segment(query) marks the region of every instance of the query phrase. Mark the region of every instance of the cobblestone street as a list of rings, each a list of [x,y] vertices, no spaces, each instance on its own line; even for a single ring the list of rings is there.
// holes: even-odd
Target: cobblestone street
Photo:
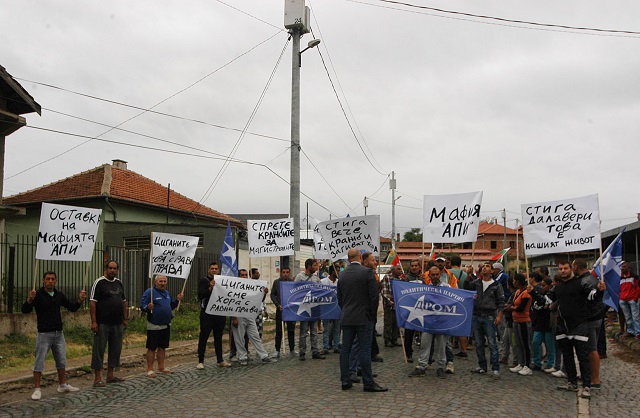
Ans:
[[[379,384],[390,387],[387,393],[364,393],[360,383],[347,391],[340,390],[338,354],[329,354],[326,360],[311,360],[301,362],[295,357],[285,356],[276,364],[257,364],[253,362],[244,367],[236,364],[231,368],[223,369],[214,366],[211,358],[207,359],[206,370],[195,370],[195,362],[174,367],[175,373],[152,379],[142,375],[130,377],[124,382],[98,389],[85,382],[77,384],[82,390],[76,393],[47,395],[37,402],[22,393],[11,403],[0,406],[0,417],[18,416],[115,417],[136,416],[173,417],[177,416],[280,417],[306,417],[329,416],[339,417],[372,416],[380,417],[501,416],[576,417],[590,405],[591,416],[633,416],[635,392],[640,385],[640,372],[637,365],[625,362],[616,355],[627,348],[610,343],[610,356],[602,362],[603,390],[594,392],[590,402],[584,401],[579,409],[577,394],[557,391],[555,386],[562,381],[538,372],[529,377],[520,376],[502,368],[502,379],[494,381],[488,376],[471,374],[470,370],[476,366],[475,353],[471,350],[469,360],[455,360],[456,372],[445,380],[437,379],[434,369],[429,370],[426,377],[408,378],[413,365],[404,365],[401,348],[382,348],[383,363],[373,363]]]

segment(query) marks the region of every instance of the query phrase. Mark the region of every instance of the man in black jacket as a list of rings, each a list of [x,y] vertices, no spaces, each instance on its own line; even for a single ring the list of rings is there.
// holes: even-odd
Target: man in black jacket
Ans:
[[[353,386],[349,374],[349,358],[356,335],[360,343],[359,359],[364,386],[363,390],[369,392],[383,392],[389,389],[379,386],[373,379],[371,364],[371,348],[373,325],[379,301],[378,289],[373,270],[362,266],[362,256],[357,249],[349,249],[348,254],[349,267],[340,273],[337,286],[338,302],[341,309],[341,326],[343,334],[342,346],[340,356],[340,364],[342,389],[347,390]]]
[[[38,333],[36,343],[36,358],[33,371],[35,389],[31,397],[34,401],[41,399],[41,379],[46,355],[51,348],[56,365],[59,383],[57,391],[61,393],[78,391],[79,389],[66,383],[66,346],[63,331],[60,309],[64,307],[71,312],[77,311],[86,298],[86,293],[84,289],[80,291],[76,302],[70,302],[65,295],[56,289],[57,277],[55,272],[49,271],[43,275],[43,285],[40,289],[31,291],[21,310],[23,314],[29,314],[35,307],[37,318],[37,325]]]
[[[502,318],[504,306],[504,295],[502,287],[500,283],[492,278],[492,265],[486,262],[481,269],[481,278],[475,281],[475,289],[477,293],[474,303],[473,322],[474,337],[476,341],[476,351],[479,367],[473,371],[482,374],[487,373],[487,362],[485,354],[485,340],[488,340],[492,370],[492,377],[499,380],[499,354],[496,339],[497,326],[502,322]]]
[[[218,367],[230,367],[231,364],[223,360],[222,343],[222,339],[226,322],[226,317],[224,316],[207,314],[206,310],[215,282],[215,275],[219,274],[219,266],[215,261],[209,264],[207,277],[200,279],[198,283],[198,297],[201,307],[199,319],[200,319],[200,330],[198,346],[198,363],[196,368],[200,370],[204,369],[204,361],[207,341],[213,330],[214,346]]]

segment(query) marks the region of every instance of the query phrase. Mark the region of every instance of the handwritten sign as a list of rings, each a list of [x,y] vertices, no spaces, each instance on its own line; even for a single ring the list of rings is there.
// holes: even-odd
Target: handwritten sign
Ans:
[[[452,243],[475,242],[477,238],[483,192],[473,192],[469,193],[444,195],[425,195],[423,209],[423,241],[431,243]]]
[[[166,233],[152,232],[151,237],[152,251],[150,259],[150,271],[152,275],[162,275],[187,279],[188,277],[198,244],[199,238],[197,237]]]
[[[41,213],[37,242],[36,259],[43,260],[58,260],[91,261],[101,217],[102,210],[89,208],[43,203]]]
[[[598,194],[588,196],[541,203],[525,204],[521,205],[523,220],[523,235],[526,255],[533,255],[553,253],[578,251],[599,248],[600,244],[600,228]]]
[[[370,252],[379,257],[380,253],[380,220],[379,215],[371,215],[367,216],[351,217],[320,222],[318,228],[328,251],[332,261],[346,258],[348,250],[352,248]]]
[[[249,248],[249,257],[264,257],[294,255],[294,239],[293,218],[281,218],[283,219],[263,220],[247,220]]]
[[[317,219],[311,218],[311,224],[313,227],[314,252],[314,258],[323,260],[325,259],[329,259],[331,256],[325,245],[321,234],[319,228],[319,222]]]
[[[206,310],[207,314],[213,315],[255,318],[261,311],[264,294],[264,290],[267,286],[267,282],[263,280],[258,280],[239,278],[227,276],[215,276],[215,283]]]

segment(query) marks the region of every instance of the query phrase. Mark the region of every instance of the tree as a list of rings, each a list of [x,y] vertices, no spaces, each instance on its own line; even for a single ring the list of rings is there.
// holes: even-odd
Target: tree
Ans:
[[[422,232],[420,228],[412,228],[411,230],[404,233],[403,237],[403,241],[408,242],[422,242],[423,237]]]

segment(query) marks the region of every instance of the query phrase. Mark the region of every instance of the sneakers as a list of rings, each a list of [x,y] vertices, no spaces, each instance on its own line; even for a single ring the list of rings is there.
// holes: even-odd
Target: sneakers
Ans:
[[[280,351],[277,351],[273,353],[272,356],[274,358],[279,359],[280,357]]]
[[[409,377],[423,377],[426,375],[426,371],[424,368],[416,367],[409,375]],[[438,369],[441,370],[443,369]]]
[[[580,396],[585,399],[589,399],[591,398],[590,387],[584,387],[582,390],[581,394]]]
[[[230,362],[237,362],[238,360],[237,356],[233,355],[235,356],[230,356],[229,359]]]
[[[315,359],[326,359],[326,358],[323,354],[319,353],[314,353],[316,354],[312,354],[312,358]]]
[[[454,356],[461,358],[466,358],[464,359],[468,358],[468,353],[464,352],[459,352]]]
[[[225,368],[230,367],[231,367],[231,363],[223,361],[218,363],[217,362],[217,367]],[[198,369],[201,364],[202,364],[203,367],[201,368],[204,368],[204,365],[201,363],[199,363],[197,367]]]
[[[567,374],[563,371],[561,370],[557,370],[559,371],[552,372],[551,375],[557,378],[567,378]]]
[[[33,394],[32,392],[31,399],[34,400],[40,400],[41,398],[41,389],[39,388],[35,388]]]
[[[486,370],[480,367],[476,367],[478,368],[471,370],[471,373],[480,374],[486,374],[487,372]]]
[[[519,364],[514,367],[509,368],[510,372],[517,373],[523,370],[523,366]]]
[[[437,377],[441,379],[445,379],[446,378],[444,370],[442,368],[438,368],[436,372]]]
[[[263,363],[273,363],[277,362],[277,359],[267,356],[260,361]]]
[[[201,362],[197,364],[196,369],[201,370],[203,370],[205,368],[203,363]]]
[[[494,370],[492,373],[492,379],[495,380],[499,380],[500,378],[500,372],[498,370]]]
[[[247,366],[248,362],[247,360],[240,360],[238,361],[241,366]]]
[[[552,368],[545,368],[542,370],[546,373],[551,374],[557,371],[554,367],[550,367]]]
[[[57,392],[62,393],[75,392],[79,391],[79,388],[71,386],[71,385],[66,383],[62,385],[58,385]]]
[[[593,384],[591,384],[591,389],[594,390],[601,390],[601,385],[600,383],[596,384],[591,383]]]
[[[557,390],[567,391],[576,392],[578,389],[577,385],[573,384],[574,383],[567,382],[566,384],[560,385],[557,386]]]
[[[447,362],[446,367],[446,373],[450,374],[454,374],[454,366],[453,362]]]
[[[529,367],[525,366],[519,371],[518,370],[518,374],[524,376],[529,376],[533,375],[533,372]]]

